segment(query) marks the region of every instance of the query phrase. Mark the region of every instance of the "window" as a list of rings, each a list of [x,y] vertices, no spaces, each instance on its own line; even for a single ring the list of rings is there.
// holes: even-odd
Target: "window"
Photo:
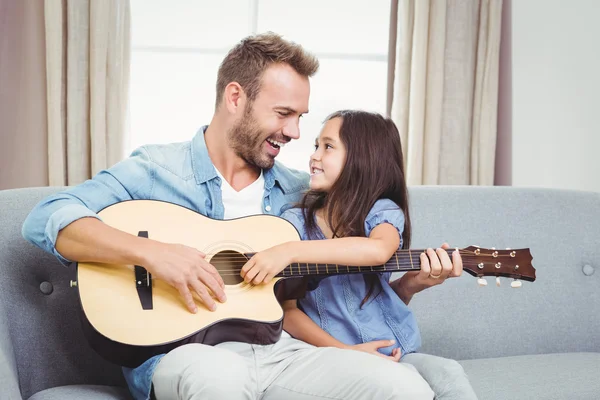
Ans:
[[[165,143],[189,140],[201,126],[209,123],[214,111],[215,87],[218,67],[228,50],[243,37],[255,32],[274,31],[293,41],[301,44],[320,59],[321,68],[311,82],[310,112],[300,120],[301,138],[286,146],[277,158],[288,166],[307,171],[309,157],[313,150],[314,139],[319,132],[324,118],[330,113],[339,109],[355,108],[384,113],[386,108],[387,60],[390,0],[368,2],[357,0],[304,0],[298,3],[276,0],[229,0],[209,1],[187,0],[132,0],[131,119],[131,141],[128,151],[147,143]]]

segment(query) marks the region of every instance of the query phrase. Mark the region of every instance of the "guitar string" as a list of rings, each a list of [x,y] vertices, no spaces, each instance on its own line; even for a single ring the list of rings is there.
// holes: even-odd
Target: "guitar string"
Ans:
[[[247,261],[250,259],[242,254],[234,255],[221,257],[217,257],[214,255],[212,255],[211,259],[215,259],[221,261],[243,261],[243,260]],[[476,255],[466,254],[461,254],[461,259],[479,259],[483,257],[497,259],[501,258],[504,259],[508,258],[511,259],[515,259],[519,257],[513,257],[509,255],[499,255],[495,257],[491,256]],[[409,257],[407,254],[401,254],[397,256],[405,259]],[[414,256],[420,256],[420,253]],[[211,256],[208,253],[207,256]],[[394,258],[394,255],[390,260]],[[319,264],[324,264],[323,262]]]
[[[336,268],[349,269],[365,269],[374,268],[383,270],[375,272],[392,272],[396,269],[401,268],[411,270],[417,270],[421,267],[415,267],[413,262],[409,260],[404,260],[397,262],[389,261],[384,265],[363,266],[349,265],[344,265],[333,263],[315,263],[297,262],[285,267],[285,270],[298,268],[319,271],[319,269],[324,270]],[[241,272],[241,270],[248,260],[247,258],[242,256],[235,258],[219,258],[215,260],[210,260],[214,266],[218,267],[219,263],[237,264],[240,266],[234,268],[216,269],[221,272]],[[472,259],[480,258],[478,256],[468,256],[462,257],[463,261],[463,266],[472,267],[476,267],[480,270],[478,263],[471,263]],[[484,269],[486,266],[496,268],[494,265],[484,264]],[[496,269],[506,269],[504,266]],[[389,267],[389,270],[384,269]]]
[[[365,273],[394,272],[403,272],[420,270],[420,267],[409,267],[408,269],[398,270],[383,270],[382,267],[373,267],[378,269],[371,271],[369,266],[361,266],[362,271],[356,269],[360,267],[353,267],[349,270],[344,267],[345,271],[339,272],[339,274],[356,273]],[[311,267],[301,267],[300,269],[301,273],[298,275],[324,275],[329,274],[333,275],[338,274],[338,271],[333,271],[331,267],[329,272],[321,271],[325,268],[317,268],[313,266]],[[241,271],[241,268],[239,269],[218,270],[221,276],[238,276]],[[283,275],[284,277],[296,275],[295,271],[290,271],[288,268],[283,271],[289,271],[291,275]],[[466,264],[462,267],[476,267],[476,265],[470,264]],[[502,273],[502,269],[496,269],[495,273]],[[484,270],[477,268],[478,272],[482,272]]]
[[[288,274],[280,275],[278,274],[273,277],[285,278],[290,277],[298,277],[310,275],[332,275],[330,276],[338,275],[338,273],[331,273],[327,274],[325,273],[307,272],[305,273],[300,273]],[[526,274],[510,274],[506,272],[498,271],[493,273],[490,271],[487,272],[481,271],[481,275],[492,276],[499,276],[506,275],[513,276],[526,277]],[[385,271],[356,271],[352,272],[340,272],[339,275],[353,274],[366,273],[364,274],[387,272]],[[242,277],[238,274],[234,273],[228,273],[226,274],[220,274],[220,276],[231,276]],[[411,272],[409,271],[394,271],[397,272]],[[386,271],[389,272],[394,272],[392,271]]]
[[[391,263],[387,263],[384,265],[345,265],[333,263],[308,263],[302,262],[300,263],[294,263],[287,266],[285,268],[295,269],[298,268],[316,268],[320,269],[343,268],[386,268],[407,267],[411,267],[416,264],[409,262]],[[241,262],[236,265],[232,265],[236,268],[230,269],[225,268],[220,270],[222,271],[235,270],[239,267],[241,271],[241,268],[246,264]],[[473,266],[477,266],[481,263],[476,263],[464,262],[463,265]],[[213,266],[217,267],[221,264],[215,263],[214,262]],[[484,268],[486,265],[495,267],[495,265],[489,264],[484,264]]]
[[[516,258],[517,256],[516,254],[514,257],[509,254],[499,254],[495,256],[491,254],[480,254],[478,255],[471,252],[465,251],[459,251],[460,256],[485,257],[493,257],[491,258],[505,257]],[[221,253],[227,251],[234,252],[237,254],[228,256],[234,258],[246,258],[245,254],[256,254],[259,252],[251,252],[245,253],[241,252],[237,252],[230,250],[225,250],[215,253],[202,253],[206,256],[215,256]],[[399,256],[409,256],[408,251],[402,251],[400,252],[394,252]],[[425,253],[425,251],[410,250],[412,255],[420,255],[421,253]],[[446,253],[450,255],[454,250],[448,251],[447,249]]]

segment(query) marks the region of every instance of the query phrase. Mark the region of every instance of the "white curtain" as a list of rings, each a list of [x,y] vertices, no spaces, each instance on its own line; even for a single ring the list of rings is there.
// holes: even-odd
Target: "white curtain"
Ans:
[[[392,26],[390,42],[395,42],[394,84],[391,99],[391,116],[400,131],[406,167],[408,185],[427,184],[492,185],[494,178],[498,92],[498,73],[502,0],[398,0],[396,26]]]
[[[49,185],[74,185],[80,183],[122,159],[127,139],[129,75],[130,63],[130,0],[45,0],[46,61],[48,128]]]

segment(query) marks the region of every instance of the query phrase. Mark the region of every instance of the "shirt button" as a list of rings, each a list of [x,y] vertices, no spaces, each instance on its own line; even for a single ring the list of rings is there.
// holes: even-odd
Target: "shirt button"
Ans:
[[[271,206],[269,205],[268,204],[265,208],[265,209],[267,212],[271,211]]]

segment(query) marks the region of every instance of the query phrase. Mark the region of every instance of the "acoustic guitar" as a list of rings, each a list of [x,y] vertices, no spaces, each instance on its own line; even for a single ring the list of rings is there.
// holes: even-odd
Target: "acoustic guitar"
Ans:
[[[195,314],[189,312],[176,289],[163,281],[153,278],[142,266],[105,264],[84,262],[77,263],[77,280],[70,283],[77,288],[82,310],[81,319],[85,334],[91,346],[104,358],[121,366],[136,367],[154,355],[160,354],[187,343],[202,343],[212,345],[228,341],[235,341],[259,344],[271,344],[278,340],[282,332],[283,311],[279,303],[284,299],[302,297],[306,289],[306,281],[303,277],[361,273],[398,272],[420,270],[419,255],[423,250],[398,250],[386,264],[373,266],[351,266],[331,264],[296,263],[288,266],[268,284],[256,285],[246,284],[240,276],[241,268],[254,253],[285,242],[300,240],[299,234],[291,223],[279,217],[268,215],[257,215],[231,220],[214,220],[182,206],[156,200],[130,200],[109,206],[98,213],[103,222],[117,229],[136,235],[167,243],[177,243],[196,248],[206,254],[206,260],[216,267],[225,282],[226,303],[217,303],[217,311],[211,312],[196,299],[199,311]],[[514,278],[513,286],[520,286],[520,280],[535,281],[535,274],[529,249],[507,250],[486,249],[471,246],[460,250],[465,271],[476,277],[490,276]]]

